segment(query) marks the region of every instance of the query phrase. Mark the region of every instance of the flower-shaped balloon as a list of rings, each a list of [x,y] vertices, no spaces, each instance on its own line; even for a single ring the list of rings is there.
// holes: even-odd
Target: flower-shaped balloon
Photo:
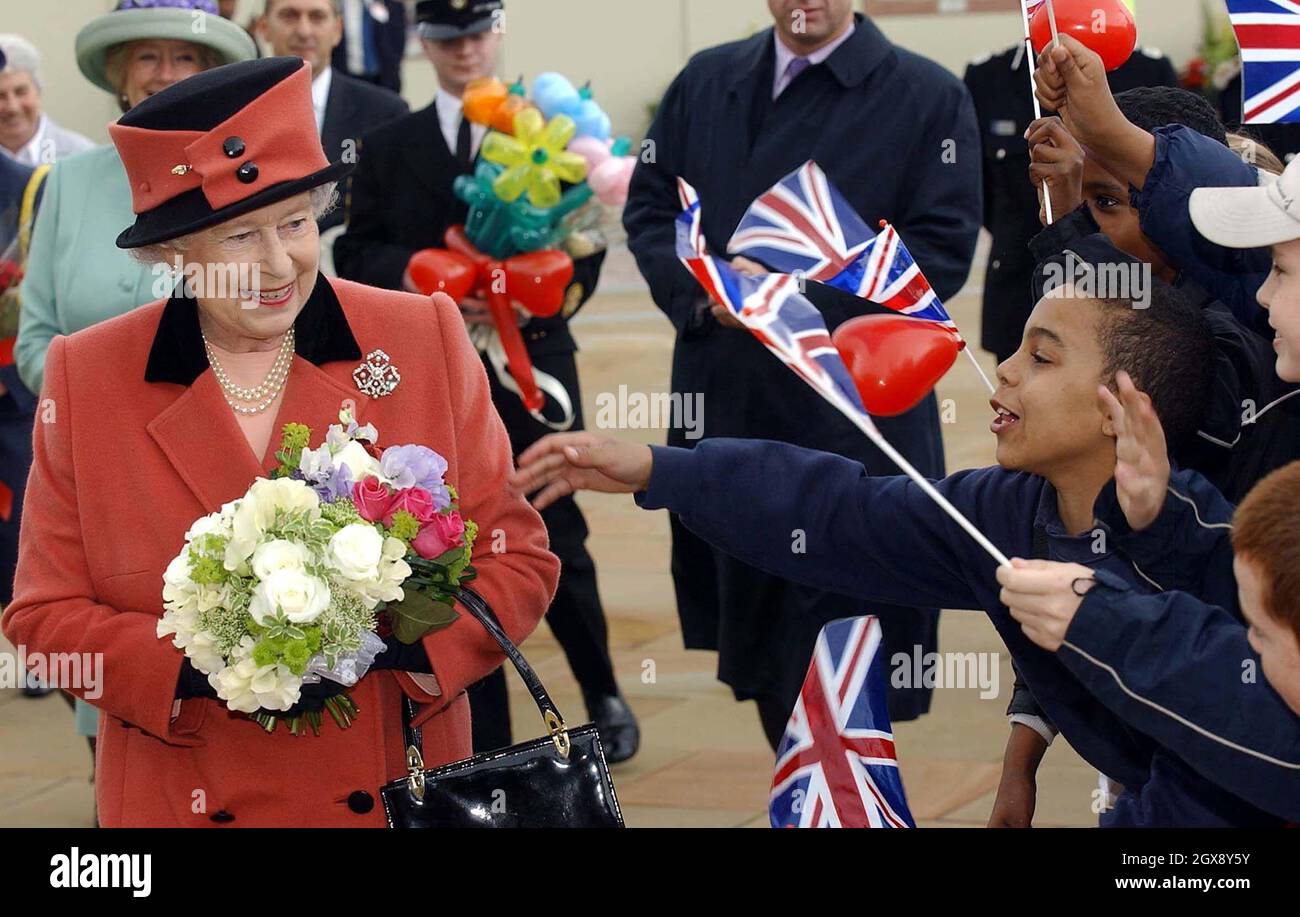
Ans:
[[[493,182],[493,190],[502,201],[513,202],[526,192],[530,203],[538,208],[550,208],[560,202],[562,182],[579,183],[587,176],[587,162],[583,157],[565,149],[576,133],[576,123],[566,115],[558,115],[546,123],[537,109],[526,109],[515,116],[515,133],[513,137],[497,132],[490,132],[484,140],[482,154],[484,158],[504,166],[506,170]]]

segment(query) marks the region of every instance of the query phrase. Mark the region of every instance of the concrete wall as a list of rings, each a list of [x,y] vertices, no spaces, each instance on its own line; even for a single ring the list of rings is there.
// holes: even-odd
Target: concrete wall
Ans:
[[[743,37],[770,23],[765,0],[513,0],[508,4],[507,43],[501,70],[505,79],[555,68],[577,81],[591,79],[618,132],[638,135],[647,124],[647,107],[658,97],[689,56],[703,47]],[[89,84],[76,69],[72,48],[75,34],[85,22],[113,6],[110,0],[0,0],[0,31],[21,33],[36,43],[45,56],[46,107],[55,119],[97,140],[107,141],[106,126],[118,113],[112,100]],[[1013,12],[881,17],[879,24],[896,43],[930,56],[959,75],[968,60],[981,52],[1011,45],[1022,34],[1018,14]],[[1202,28],[1199,0],[1138,0],[1141,42],[1161,48],[1179,65],[1194,53]],[[419,57],[406,61],[404,94],[415,108],[427,104],[436,89],[431,65]],[[260,9],[262,0],[242,0],[239,12],[242,22]]]

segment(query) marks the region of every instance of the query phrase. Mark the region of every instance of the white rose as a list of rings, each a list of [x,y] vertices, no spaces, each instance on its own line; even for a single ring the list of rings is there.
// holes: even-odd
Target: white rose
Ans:
[[[329,585],[320,579],[294,570],[281,570],[264,579],[254,588],[249,606],[249,612],[256,622],[263,625],[281,613],[295,624],[307,624],[312,622],[324,612],[330,601]]]
[[[331,537],[326,552],[327,561],[345,579],[363,582],[369,582],[378,578],[380,561],[383,557],[384,538],[371,524],[353,523],[342,528]]]
[[[311,552],[303,545],[283,539],[276,539],[264,543],[257,548],[252,555],[251,566],[253,573],[260,579],[267,579],[273,574],[282,570],[304,571],[311,558]]]
[[[165,586],[170,586],[180,589],[193,588],[194,584],[191,578],[188,546],[170,562],[164,572],[163,577]]]
[[[232,536],[226,550],[225,565],[228,570],[236,570],[250,557],[266,532],[275,522],[278,513],[305,513],[311,519],[319,518],[320,500],[314,490],[301,480],[284,479],[257,479],[234,511],[232,522]]]
[[[359,483],[372,476],[378,478],[381,482],[389,483],[390,479],[383,475],[379,461],[369,454],[361,443],[351,440],[336,453],[333,458],[335,467],[345,466],[350,469],[352,481]]]

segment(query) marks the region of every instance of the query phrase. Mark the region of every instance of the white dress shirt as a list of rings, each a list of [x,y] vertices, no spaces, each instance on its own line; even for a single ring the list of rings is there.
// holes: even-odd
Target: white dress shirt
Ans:
[[[454,156],[457,148],[457,142],[463,110],[463,104],[461,99],[440,87],[435,98],[435,102],[441,130],[449,150]],[[488,130],[487,126],[475,123],[471,125],[471,159],[476,157],[482,141]]]
[[[332,67],[326,67],[323,72],[312,80],[311,87],[312,102],[318,133],[322,133],[325,116],[332,80]]]
[[[793,79],[787,72],[792,61],[799,55],[783,43],[778,33],[774,29],[773,36],[776,56],[774,72],[773,99],[777,99]],[[838,37],[812,54],[804,56],[810,66],[822,63],[853,34],[856,28],[856,22],[850,17],[848,28]]]

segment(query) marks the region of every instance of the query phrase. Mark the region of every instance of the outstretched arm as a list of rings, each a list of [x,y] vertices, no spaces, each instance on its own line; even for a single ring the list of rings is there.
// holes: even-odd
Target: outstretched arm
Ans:
[[[739,559],[785,578],[871,601],[952,608],[981,608],[970,581],[981,574],[965,562],[966,537],[914,483],[904,477],[870,477],[859,463],[837,456],[774,442],[724,439],[706,440],[691,450],[628,444],[592,433],[547,436],[522,454],[511,486],[523,493],[538,491],[534,505],[543,505],[579,489],[635,494],[642,508],[671,510],[696,534]],[[970,517],[978,505],[998,505],[1000,514],[1030,511],[1007,503],[1018,498],[1010,492],[992,492],[999,476],[976,472],[954,475],[935,486]]]

